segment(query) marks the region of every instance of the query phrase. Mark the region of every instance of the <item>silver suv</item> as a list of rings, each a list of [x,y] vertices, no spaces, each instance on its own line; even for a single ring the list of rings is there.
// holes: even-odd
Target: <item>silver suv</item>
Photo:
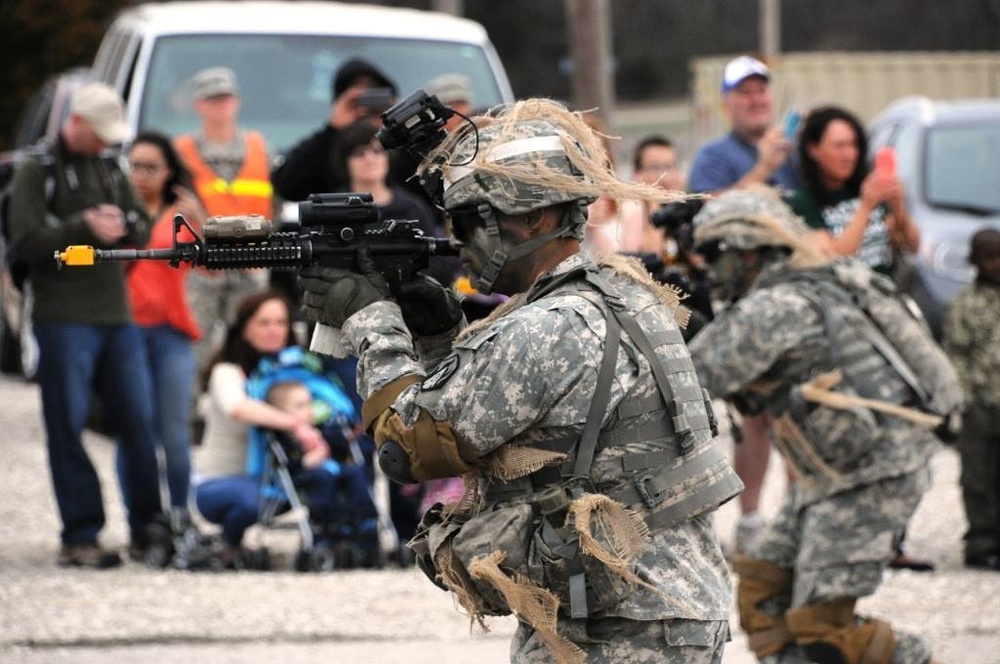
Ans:
[[[918,273],[912,293],[939,338],[947,305],[953,296],[973,278],[973,270],[967,261],[971,236],[983,226],[1000,227],[1000,99],[933,101],[924,97],[911,97],[896,101],[879,114],[870,125],[871,153],[888,144],[896,149],[899,175],[905,187],[909,210],[921,233],[921,242],[917,257]]]

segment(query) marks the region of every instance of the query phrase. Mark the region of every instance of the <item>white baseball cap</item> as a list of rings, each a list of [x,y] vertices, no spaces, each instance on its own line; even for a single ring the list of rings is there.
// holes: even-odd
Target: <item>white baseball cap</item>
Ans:
[[[123,103],[118,93],[104,83],[90,82],[76,89],[71,95],[69,112],[81,117],[88,122],[96,135],[107,145],[116,145],[122,143],[129,138],[131,132],[125,120]]]
[[[750,77],[755,76],[762,77],[765,81],[770,81],[770,73],[768,67],[760,61],[750,56],[740,56],[730,61],[725,67],[722,82],[722,94],[726,94],[738,86],[741,82]]]

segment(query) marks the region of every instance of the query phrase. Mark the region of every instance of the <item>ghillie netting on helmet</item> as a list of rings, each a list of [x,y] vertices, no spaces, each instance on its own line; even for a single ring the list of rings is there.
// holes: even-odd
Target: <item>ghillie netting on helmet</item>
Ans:
[[[528,209],[579,199],[591,201],[601,196],[621,201],[629,200],[665,203],[688,198],[681,192],[671,192],[649,185],[621,180],[610,165],[598,134],[585,121],[581,113],[570,111],[557,102],[546,99],[529,99],[471,118],[471,122],[447,137],[420,165],[418,172],[439,169],[446,183],[454,184],[473,173],[481,180],[490,175],[503,194]],[[506,151],[513,142],[542,137],[557,137],[558,143],[539,142],[537,152],[518,152],[515,158]],[[527,190],[551,193],[538,200],[524,197]]]

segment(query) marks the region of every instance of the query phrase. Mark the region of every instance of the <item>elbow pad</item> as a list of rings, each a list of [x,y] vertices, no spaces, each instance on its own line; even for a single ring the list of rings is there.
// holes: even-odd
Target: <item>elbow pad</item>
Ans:
[[[472,470],[474,466],[460,454],[456,437],[449,423],[435,421],[427,411],[422,409],[413,427],[406,426],[400,415],[391,408],[395,400],[405,389],[422,379],[418,376],[409,374],[388,384],[371,395],[364,405],[363,412],[364,424],[379,448],[380,467],[382,456],[394,469],[405,470],[396,444],[409,460],[409,474],[401,473],[398,481],[422,481],[439,478],[459,476]],[[382,446],[390,442],[394,443],[383,455]]]

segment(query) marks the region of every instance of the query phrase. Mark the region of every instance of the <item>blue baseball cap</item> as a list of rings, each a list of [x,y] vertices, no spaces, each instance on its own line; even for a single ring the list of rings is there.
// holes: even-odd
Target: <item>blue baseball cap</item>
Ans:
[[[740,56],[730,61],[725,67],[721,87],[722,94],[726,94],[738,86],[741,82],[750,77],[757,76],[762,78],[766,81],[770,81],[770,73],[768,67],[760,61],[750,56]]]

